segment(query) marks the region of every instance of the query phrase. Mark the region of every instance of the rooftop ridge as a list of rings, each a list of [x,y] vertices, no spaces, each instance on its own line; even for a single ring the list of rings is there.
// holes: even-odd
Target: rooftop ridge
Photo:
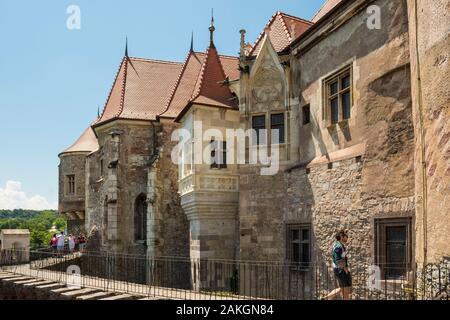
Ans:
[[[191,101],[196,99],[200,94],[200,91],[203,84],[204,75],[208,59],[210,49],[212,48],[210,47],[208,47],[207,51],[206,51],[202,65],[202,67],[193,90],[197,87],[197,83],[198,83],[198,87],[197,92],[193,92],[191,96]]]
[[[148,58],[132,57],[127,57],[131,60],[145,62],[152,62],[166,64],[177,65],[181,65],[184,63],[182,62],[170,61],[166,60],[152,59]]]
[[[250,52],[249,53],[250,57],[253,54],[257,46],[262,39],[263,35],[264,37],[265,31],[266,29],[271,26],[271,25],[274,21],[279,12],[278,10],[277,12],[273,14],[269,20],[268,24],[267,22],[263,30],[259,35],[254,44]]]
[[[288,14],[285,13],[280,11],[276,11],[271,17],[268,22],[265,26],[263,30],[259,35],[253,46],[248,54],[251,57],[254,53],[259,44],[262,40],[265,34],[265,30],[271,26],[275,21],[277,17],[280,17],[282,25],[287,37],[289,42],[291,42],[295,39],[292,38],[291,32],[288,26],[287,26],[285,18],[289,18],[297,21],[309,24],[310,26],[314,24],[313,22],[305,19]]]
[[[104,104],[102,112],[100,116],[96,119],[92,125],[98,124],[101,119],[102,119],[104,114],[106,110],[106,107],[111,97],[114,86],[119,75],[121,69],[124,62],[125,57],[123,57],[115,76],[114,80],[112,84],[107,98],[105,103]]]
[[[124,69],[124,77],[122,82],[121,99],[119,107],[119,110],[115,116],[118,117],[123,111],[125,97],[126,89],[126,85],[128,74],[128,63],[129,57],[124,58],[126,59]]]
[[[188,62],[192,54],[196,54],[195,53],[194,51],[189,51],[186,58],[182,68],[174,86],[172,90],[168,100],[165,106],[165,111],[158,115],[158,117],[162,116],[168,111],[173,100],[176,92],[183,76],[187,67]]]
[[[314,23],[314,22],[300,17],[289,14],[288,14],[284,12],[279,11],[281,15],[286,16],[284,17],[289,17],[289,18],[303,22],[309,23],[309,24],[313,25]]]
[[[288,27],[287,27],[285,19],[282,13],[278,11],[278,15],[281,19],[281,22],[284,30],[288,38],[289,42],[292,42],[292,39],[291,34]]]

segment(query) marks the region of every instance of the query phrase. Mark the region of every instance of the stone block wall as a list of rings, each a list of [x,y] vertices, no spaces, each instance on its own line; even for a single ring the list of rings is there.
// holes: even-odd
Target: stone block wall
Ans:
[[[436,263],[444,256],[450,256],[450,223],[448,217],[450,209],[450,88],[450,51],[450,2],[445,0],[417,1],[408,0],[411,62],[411,73],[415,140],[415,176],[416,214],[416,232],[417,246],[416,255],[419,262],[429,262]]]

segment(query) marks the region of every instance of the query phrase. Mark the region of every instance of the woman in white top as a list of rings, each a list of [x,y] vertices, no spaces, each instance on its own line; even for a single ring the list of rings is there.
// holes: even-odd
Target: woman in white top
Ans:
[[[70,234],[68,240],[69,247],[70,253],[73,253],[75,246],[75,238],[71,235],[73,234]]]
[[[62,233],[57,237],[57,248],[58,254],[61,254],[64,248],[65,239],[64,232],[60,232]]]

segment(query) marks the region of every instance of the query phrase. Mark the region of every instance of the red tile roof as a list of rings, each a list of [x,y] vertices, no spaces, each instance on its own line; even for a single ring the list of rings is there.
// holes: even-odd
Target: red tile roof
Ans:
[[[215,81],[215,77],[221,78],[216,81],[222,81],[227,77],[234,80],[239,78],[238,62],[238,58],[234,57],[218,55],[214,48],[215,53],[213,58],[207,59],[208,53],[190,52],[183,67],[173,93],[168,101],[166,105],[166,111],[160,116],[165,117],[177,117],[190,101],[195,97],[202,85],[205,87],[207,81]],[[214,102],[213,99],[207,101],[205,94],[201,99],[199,96],[199,101],[206,104],[217,104],[221,101],[227,99],[231,93],[227,87],[225,91],[221,85],[215,85],[215,89],[211,88],[208,83],[208,88],[203,89],[207,91],[206,96],[216,96]],[[205,64],[207,60],[216,61],[208,67],[208,79],[201,81],[206,69]],[[209,77],[213,72],[216,76]],[[224,94],[227,97],[219,97]],[[221,65],[220,70],[218,65]],[[217,92],[210,92],[217,90]]]
[[[324,4],[315,15],[312,20],[315,24],[317,22],[335,7],[344,0],[327,0]]]
[[[207,51],[203,62],[202,69],[200,73],[190,102],[194,103],[212,105],[222,107],[237,108],[236,100],[228,86],[222,83],[227,77],[216,49],[214,46],[210,46]]]
[[[265,29],[269,29],[269,36],[274,48],[277,52],[281,52],[293,42],[297,38],[307,30],[313,23],[310,21],[286,14],[279,11],[272,16]],[[265,30],[264,30],[257,39],[253,48],[249,53],[250,57],[258,54],[262,46],[262,40],[265,33]]]
[[[113,119],[128,119],[153,120],[165,110],[165,104],[172,93],[172,89],[175,85],[183,65],[184,64],[165,61],[141,59],[124,57],[123,59],[102,114],[93,126],[97,126]]]
[[[91,152],[97,150],[99,147],[97,139],[91,127],[88,127],[74,144],[62,152],[59,155],[73,153],[87,152]]]
[[[103,111],[98,120],[93,123],[94,127],[115,119],[155,120],[161,114],[166,117],[175,118],[191,99],[205,59],[206,53],[190,52],[185,64],[173,62],[124,57],[121,64]],[[238,58],[227,56],[218,56],[226,75],[231,79],[239,79]]]

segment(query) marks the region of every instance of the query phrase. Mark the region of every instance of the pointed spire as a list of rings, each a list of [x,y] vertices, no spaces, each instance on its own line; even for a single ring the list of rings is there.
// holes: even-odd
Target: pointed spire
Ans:
[[[101,117],[100,116],[100,107],[98,104],[97,114],[97,118]]]
[[[210,47],[214,47],[214,33],[215,29],[214,22],[214,12],[212,8],[211,23],[209,28],[210,34]]]
[[[192,30],[191,40],[190,51],[191,52],[195,51],[194,50],[194,35]]]
[[[126,36],[126,40],[125,53],[125,57],[128,57],[128,40]]]

